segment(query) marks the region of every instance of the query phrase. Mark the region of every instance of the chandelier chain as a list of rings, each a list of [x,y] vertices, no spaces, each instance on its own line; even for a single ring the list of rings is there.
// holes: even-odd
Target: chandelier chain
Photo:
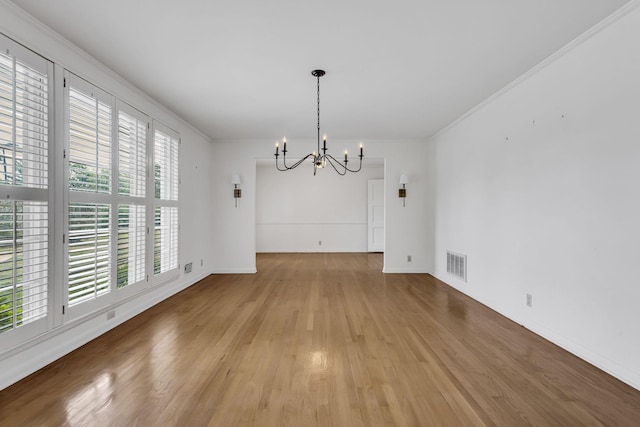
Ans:
[[[318,75],[317,80],[317,126],[318,132],[320,129],[320,78]]]

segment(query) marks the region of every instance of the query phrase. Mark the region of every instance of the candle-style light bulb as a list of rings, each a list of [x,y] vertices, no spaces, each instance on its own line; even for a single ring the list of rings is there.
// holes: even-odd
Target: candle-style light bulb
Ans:
[[[345,163],[347,161],[347,157],[348,153],[346,149],[345,151]]]
[[[360,143],[360,156],[363,156],[363,145],[364,144]]]
[[[327,151],[326,150],[326,146],[327,138],[326,133],[323,138],[323,150]]]
[[[279,151],[279,144],[277,141],[275,145],[276,149],[276,155],[278,155]]]

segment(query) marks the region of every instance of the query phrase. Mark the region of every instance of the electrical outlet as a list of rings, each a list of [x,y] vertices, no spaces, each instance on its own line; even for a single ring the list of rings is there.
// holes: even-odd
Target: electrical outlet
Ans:
[[[192,270],[192,262],[188,262],[190,263],[185,264],[184,269],[184,273],[186,274],[191,272]]]
[[[110,320],[114,318],[115,316],[115,310],[110,310],[112,311],[107,312],[107,320]]]
[[[532,295],[530,294],[526,294],[526,304],[528,307],[532,307]]]
[[[409,255],[407,257],[407,262],[412,262],[412,257],[413,256]]]
[[[322,245],[322,241],[320,239],[318,242],[319,247],[320,246]]]

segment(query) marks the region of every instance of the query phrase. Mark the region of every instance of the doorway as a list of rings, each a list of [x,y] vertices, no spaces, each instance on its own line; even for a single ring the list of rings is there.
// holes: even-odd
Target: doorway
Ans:
[[[384,252],[384,179],[370,179],[368,182],[368,252]]]

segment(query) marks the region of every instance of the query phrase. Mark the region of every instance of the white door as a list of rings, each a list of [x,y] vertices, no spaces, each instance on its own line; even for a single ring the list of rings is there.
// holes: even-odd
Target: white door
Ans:
[[[368,181],[368,252],[384,252],[384,179],[373,179]]]

